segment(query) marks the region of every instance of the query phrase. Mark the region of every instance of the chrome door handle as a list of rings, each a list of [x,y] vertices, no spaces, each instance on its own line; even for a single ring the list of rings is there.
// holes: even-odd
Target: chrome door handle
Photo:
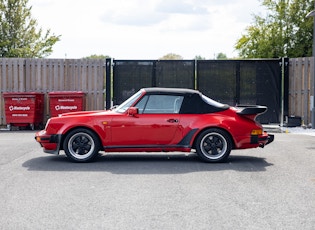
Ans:
[[[177,119],[168,119],[167,122],[172,123],[178,123],[180,121]]]

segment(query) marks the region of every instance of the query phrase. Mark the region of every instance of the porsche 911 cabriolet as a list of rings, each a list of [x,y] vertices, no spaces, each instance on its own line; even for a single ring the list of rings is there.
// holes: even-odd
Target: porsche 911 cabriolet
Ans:
[[[161,88],[143,88],[120,105],[110,110],[92,111],[86,111],[67,113],[51,118],[47,121],[45,129],[36,133],[35,138],[43,148],[43,152],[57,154],[63,149],[67,157],[73,162],[88,162],[93,160],[99,155],[99,151],[112,152],[171,152],[175,151],[188,152],[194,150],[202,161],[209,162],[222,162],[227,160],[232,149],[244,149],[262,147],[274,141],[274,136],[264,131],[262,125],[254,119],[266,111],[267,107],[258,105],[233,107],[228,105],[222,104],[207,97],[198,91],[189,89]]]

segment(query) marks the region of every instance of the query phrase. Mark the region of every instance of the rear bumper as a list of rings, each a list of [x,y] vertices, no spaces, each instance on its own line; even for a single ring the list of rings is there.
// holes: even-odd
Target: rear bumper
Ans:
[[[264,132],[262,136],[258,137],[259,148],[260,147],[262,147],[263,149],[264,146],[269,144],[273,142],[274,140],[274,135],[270,134],[269,134],[266,132]]]
[[[269,144],[274,141],[274,135],[270,134],[266,133],[268,132],[263,132],[263,134],[259,135],[252,135],[251,138],[250,143],[252,144],[256,144],[257,146],[257,143],[259,147],[264,147],[264,146]]]
[[[268,138],[266,144],[264,145],[266,145],[274,141],[274,135],[268,134]]]

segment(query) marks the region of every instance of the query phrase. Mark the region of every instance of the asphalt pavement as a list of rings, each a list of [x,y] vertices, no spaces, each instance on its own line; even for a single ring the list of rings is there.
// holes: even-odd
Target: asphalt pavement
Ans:
[[[103,154],[96,162],[82,164],[69,162],[63,153],[59,156],[45,154],[34,139],[34,131],[0,131],[0,229],[10,230],[23,229],[137,229],[271,229],[302,229],[311,230],[315,229],[315,141],[314,132],[289,128],[286,132],[275,133],[275,141],[264,148],[232,151],[227,163],[210,164],[201,162],[194,153],[119,153]]]

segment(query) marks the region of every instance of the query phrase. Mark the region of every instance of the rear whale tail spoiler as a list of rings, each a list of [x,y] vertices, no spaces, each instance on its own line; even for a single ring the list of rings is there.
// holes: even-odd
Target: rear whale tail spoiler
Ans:
[[[237,114],[244,115],[257,115],[265,113],[267,111],[267,107],[266,106],[254,105],[239,105],[236,107],[237,111],[238,109]]]

